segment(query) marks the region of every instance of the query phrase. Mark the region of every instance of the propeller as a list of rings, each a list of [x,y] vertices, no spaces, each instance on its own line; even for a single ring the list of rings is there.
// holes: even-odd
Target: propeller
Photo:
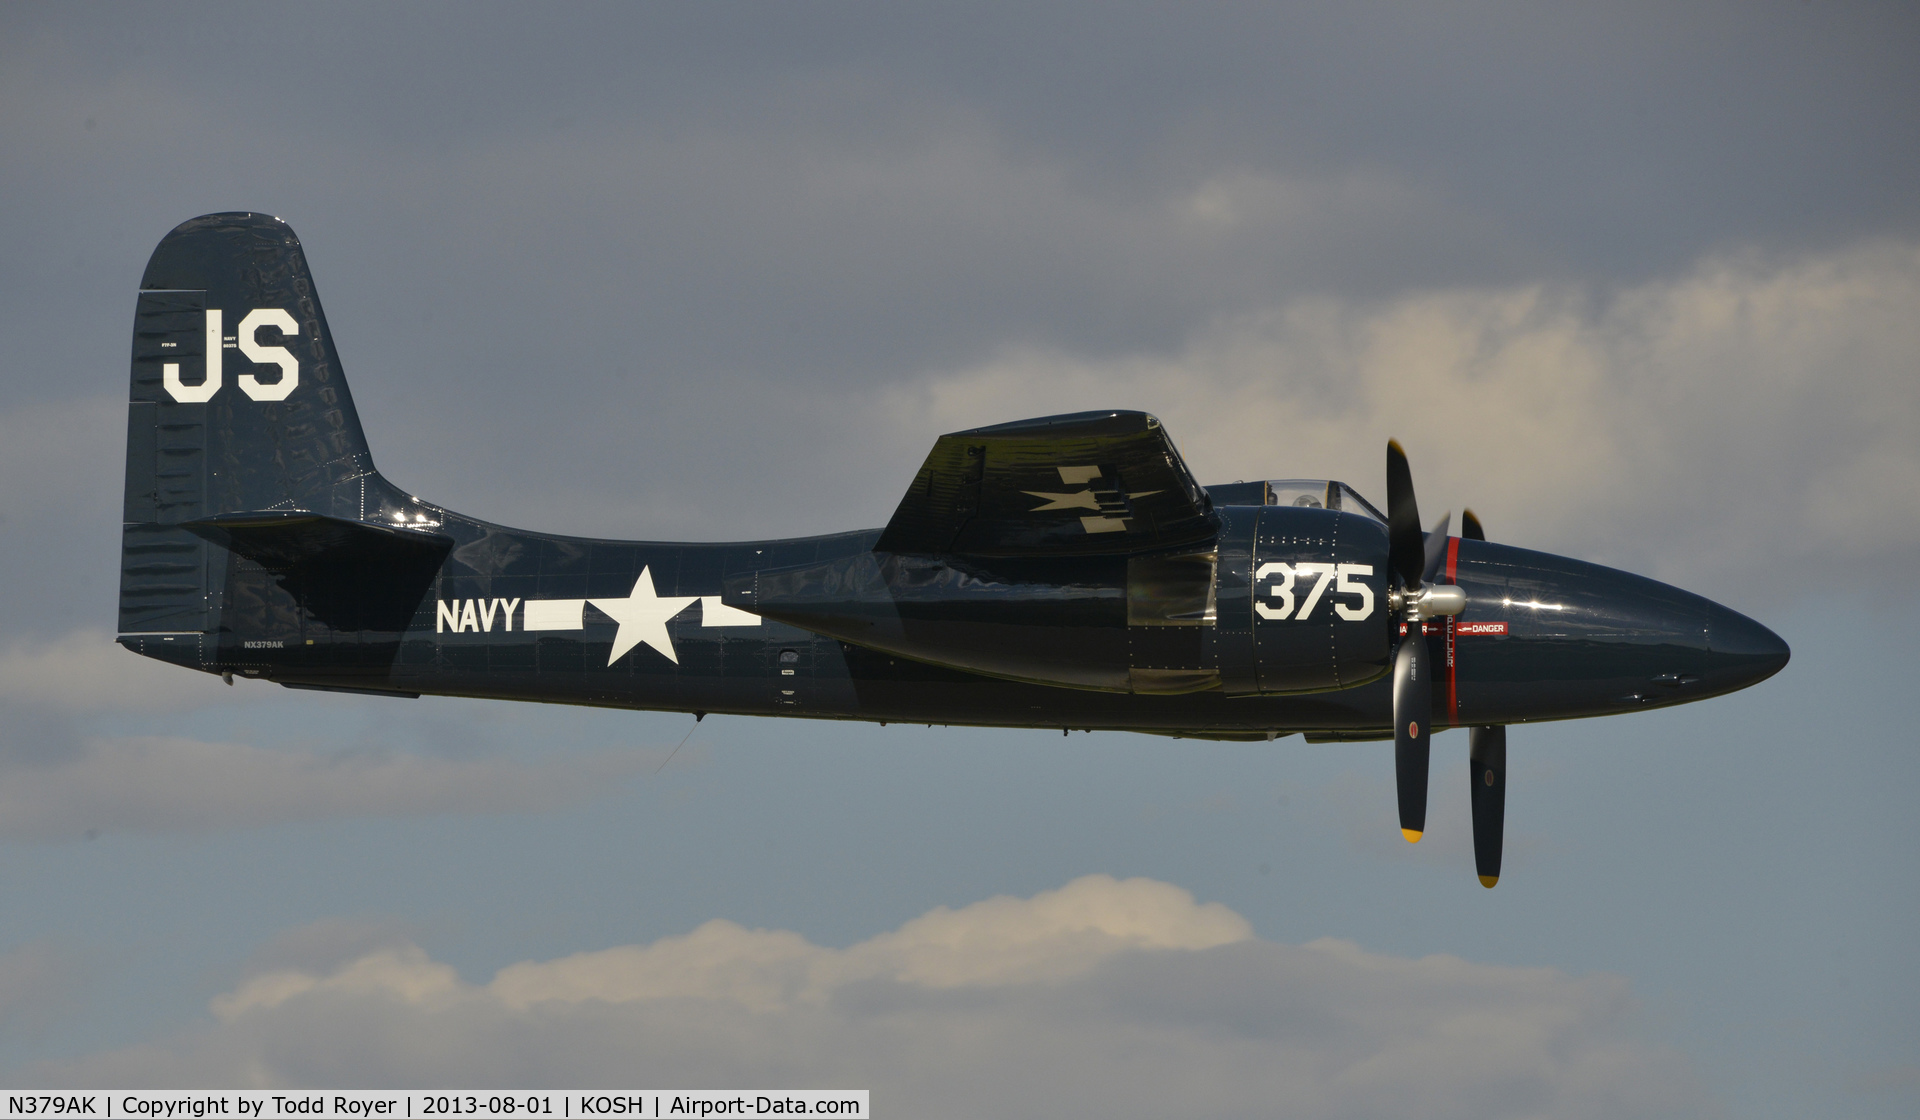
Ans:
[[[1407,630],[1394,659],[1392,696],[1397,794],[1401,830],[1407,841],[1417,843],[1424,835],[1429,777],[1432,689],[1431,657],[1424,636],[1424,619],[1434,615],[1457,614],[1464,605],[1464,595],[1458,587],[1431,583],[1445,555],[1450,512],[1437,522],[1431,534],[1423,538],[1410,469],[1404,450],[1390,439],[1387,454],[1389,561],[1402,586],[1391,597],[1392,608],[1401,614]]]
[[[1482,886],[1492,889],[1499,880],[1502,859],[1506,773],[1506,727],[1502,725],[1473,726],[1470,731],[1470,768],[1472,817],[1476,870]]]
[[[1474,726],[1470,731],[1470,787],[1476,870],[1482,885],[1490,889],[1499,881],[1502,860],[1507,759],[1505,725]],[[1464,538],[1480,541],[1488,539],[1479,520],[1470,509],[1463,511],[1461,531]]]
[[[1431,691],[1430,659],[1420,620],[1411,621],[1394,662],[1393,695],[1395,766],[1400,826],[1405,839],[1416,844],[1424,834],[1429,775]]]

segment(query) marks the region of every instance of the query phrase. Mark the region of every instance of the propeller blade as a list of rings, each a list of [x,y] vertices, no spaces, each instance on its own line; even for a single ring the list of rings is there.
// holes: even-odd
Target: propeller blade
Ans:
[[[1400,824],[1405,839],[1417,843],[1424,834],[1429,777],[1431,693],[1430,657],[1421,622],[1412,622],[1395,656],[1393,679],[1393,708],[1396,778]]]
[[[1419,516],[1408,462],[1404,451],[1396,441],[1390,439],[1387,451],[1387,472],[1388,518],[1391,565],[1409,591],[1419,590],[1425,557]]]
[[[1470,508],[1463,511],[1461,534],[1463,538],[1481,541],[1488,540],[1479,520]]]
[[[1470,731],[1471,803],[1476,867],[1480,882],[1490,890],[1499,880],[1502,858],[1506,777],[1506,726],[1474,726]]]
[[[1424,558],[1422,572],[1422,582],[1433,583],[1446,554],[1449,537],[1448,532],[1451,516],[1450,511],[1442,516],[1427,536],[1424,547]]]

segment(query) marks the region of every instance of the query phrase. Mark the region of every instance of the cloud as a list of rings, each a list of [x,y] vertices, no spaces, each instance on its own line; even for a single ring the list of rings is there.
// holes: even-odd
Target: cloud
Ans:
[[[124,244],[55,285],[42,262],[70,253],[70,233],[43,222],[18,255],[27,371],[85,344],[88,368],[123,369],[126,298],[146,249],[171,222],[215,205],[271,204],[306,233],[379,459],[403,485],[477,515],[592,536],[765,536],[871,524],[887,515],[939,422],[921,407],[876,415],[860,403],[890,383],[896,396],[992,389],[992,408],[964,409],[972,423],[1108,402],[1114,387],[1170,419],[1195,461],[1231,474],[1336,472],[1377,491],[1379,430],[1473,447],[1415,448],[1429,503],[1484,506],[1499,533],[1643,566],[1661,562],[1675,533],[1707,564],[1755,564],[1779,507],[1704,489],[1728,479],[1771,491],[1796,520],[1840,541],[1838,561],[1884,569],[1911,521],[1910,399],[1862,389],[1850,358],[1882,371],[1913,369],[1912,329],[1855,284],[1911,270],[1911,246],[1836,252],[1773,261],[1725,256],[1727,245],[1832,244],[1912,225],[1857,205],[1811,241],[1774,221],[1718,222],[1763,193],[1797,213],[1874,180],[1857,160],[1807,159],[1826,190],[1747,168],[1682,223],[1673,191],[1710,180],[1596,158],[1594,127],[1521,132],[1491,124],[1516,108],[1481,85],[1516,56],[1533,85],[1539,50],[1479,58],[1513,23],[1442,36],[1488,66],[1435,66],[1433,26],[1380,39],[1329,67],[1345,113],[1294,94],[1300,73],[1250,44],[1363,33],[1336,18],[1282,30],[1265,16],[1210,46],[1192,88],[1123,81],[1108,63],[1037,66],[1019,81],[1072,82],[1068,118],[1011,109],[1007,74],[986,83],[948,52],[904,66],[925,44],[910,26],[860,28],[890,45],[869,57],[814,24],[792,30],[841,61],[809,51],[684,69],[666,43],[734,33],[690,24],[637,38],[709,96],[638,96],[653,67],[564,67],[612,82],[599,92],[548,90],[554,115],[491,105],[500,83],[394,102],[237,99],[153,69],[170,51],[99,54],[100,37],[174,33],[111,21],[82,33],[58,20],[23,24],[17,81],[32,105],[6,124],[36,191],[111,219]],[[117,496],[118,404],[87,416],[22,415],[0,446],[45,447],[20,459],[21,494],[76,496],[93,508]],[[67,514],[38,508],[15,561],[70,585]],[[1591,66],[1596,42],[1635,50],[1643,35],[1536,17],[1562,68]],[[481,28],[456,56],[501,49],[515,63],[595,49],[596,35],[541,40]],[[1684,41],[1754,95],[1780,96],[1783,69],[1722,52],[1719,34]],[[1837,124],[1912,115],[1847,83],[1806,81]],[[1621,109],[1615,152],[1691,164],[1730,145],[1650,145],[1642,119]],[[1392,105],[1445,119],[1449,130],[1402,135],[1376,116],[1380,91],[1404,81],[1424,94]],[[340,32],[327,77],[388,74],[387,46]],[[1538,177],[1573,176],[1605,218],[1580,224],[1541,200]],[[317,158],[354,185],[285,184],[261,152]],[[1098,36],[1159,46],[1194,32],[1176,19],[1164,27],[1099,25]],[[1892,36],[1828,24],[1828,65]],[[1684,276],[1597,292],[1548,277],[1642,277],[1679,268]],[[1218,121],[1148,111],[1204,92]],[[1783,159],[1778,114],[1765,119],[1750,156]],[[1795,117],[1812,134],[1845,134],[1882,156],[1907,149]],[[1556,88],[1570,113],[1627,103]],[[1678,494],[1686,511],[1658,524],[1639,515]],[[83,488],[67,432],[91,433]],[[1880,292],[1885,307],[1911,306],[1911,276]],[[1810,40],[1747,29],[1800,59]],[[502,222],[530,197],[548,200],[534,223]],[[1691,89],[1703,71],[1679,64],[1663,80]],[[220,83],[280,89],[219,65]],[[1621,243],[1648,240],[1629,267],[1614,267]],[[1801,364],[1787,395],[1764,373]],[[1540,242],[1592,242],[1564,259]],[[1567,159],[1542,159],[1541,143],[1571,145]],[[1721,100],[1671,96],[1693,113]],[[1025,26],[999,48],[1028,50]],[[567,378],[528,377],[558,362]]]
[[[338,918],[327,918],[282,931],[255,952],[241,971],[248,978],[270,973],[303,972],[330,973],[361,958],[386,950],[405,950],[417,934],[417,927],[405,921]]]
[[[326,752],[262,747],[173,736],[79,737],[36,756],[17,749],[0,758],[0,838],[55,839],[110,832],[199,832],[329,818],[538,811],[603,795],[616,782],[655,765],[653,753],[636,751],[598,753],[531,764],[496,758],[443,758],[378,749]]]
[[[174,712],[259,696],[261,689],[228,690],[217,677],[137,655],[121,647],[107,631],[83,628],[49,640],[17,640],[0,653],[0,700],[11,708],[26,707],[79,714],[113,711]]]
[[[623,779],[657,769],[666,750],[635,747],[608,750],[545,752],[530,761],[515,757],[519,736],[496,717],[477,724],[450,723],[451,716],[394,719],[390,711],[367,727],[336,697],[325,697],[333,714],[324,725],[288,724],[285,713],[301,696],[255,681],[229,689],[218,678],[135,655],[101,631],[81,630],[47,641],[19,640],[0,653],[0,701],[9,716],[0,734],[0,839],[61,839],[115,832],[202,832],[314,819],[540,811],[604,795]],[[123,734],[129,715],[146,731],[196,710],[220,716],[263,705],[282,714],[270,721],[263,746],[259,730],[242,730],[237,741],[165,733]]]
[[[127,405],[124,392],[51,401],[30,399],[50,386],[30,383],[8,371],[8,399],[0,411],[0,475],[8,483],[0,492],[0,565],[7,571],[10,590],[5,624],[10,631],[70,629],[83,619],[95,625],[112,624],[117,573]],[[18,369],[36,368],[34,360],[15,363]]]
[[[1454,957],[1398,958],[1329,939],[1296,946],[1259,940],[1240,916],[1163,882],[1092,875],[1028,899],[994,898],[955,910],[940,908],[845,950],[817,946],[796,934],[711,921],[680,937],[504,968],[487,984],[471,984],[412,944],[385,945],[331,969],[261,971],[212,1001],[213,1022],[149,1044],[30,1072],[47,1083],[175,1085],[679,1085],[868,1087],[888,1109],[928,1117],[990,1114],[1435,1117],[1699,1115],[1706,1107],[1682,1059],[1643,1037],[1624,980],[1467,963]]]
[[[1341,477],[1380,501],[1382,445],[1391,434],[1408,446],[1426,513],[1473,505],[1498,540],[1564,551],[1700,584],[1705,591],[1736,581],[1751,598],[1782,590],[1859,586],[1906,568],[1920,539],[1920,323],[1920,246],[1900,241],[1782,262],[1749,255],[1705,260],[1685,276],[1601,292],[1574,285],[1430,291],[1376,303],[1311,298],[1210,324],[1177,353],[1098,360],[1052,349],[1014,348],[988,363],[932,374],[892,391],[862,419],[890,430],[941,431],[1032,415],[1097,407],[1138,407],[1161,414],[1203,482],[1292,475]]]
[[[117,519],[124,458],[126,405],[123,394],[116,393],[19,403],[0,411],[0,469],[11,484],[0,493],[0,522],[35,517],[71,524],[82,517],[91,518],[101,511]]]
[[[73,1007],[73,990],[85,964],[79,953],[46,941],[36,941],[18,946],[0,954],[0,1038],[34,1037]]]

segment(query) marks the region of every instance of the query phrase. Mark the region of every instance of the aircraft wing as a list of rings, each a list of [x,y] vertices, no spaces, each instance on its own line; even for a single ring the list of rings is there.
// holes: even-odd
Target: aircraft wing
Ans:
[[[948,434],[939,438],[875,547],[876,551],[994,556],[1055,556],[1135,553],[1204,540],[1215,532],[1216,522],[1204,490],[1194,480],[1156,417],[1138,411],[1103,411],[1039,418]]]

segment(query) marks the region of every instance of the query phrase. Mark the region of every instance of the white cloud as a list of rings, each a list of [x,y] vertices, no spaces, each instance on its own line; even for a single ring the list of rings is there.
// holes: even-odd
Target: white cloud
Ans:
[[[1380,500],[1383,445],[1391,434],[1408,446],[1426,513],[1475,506],[1496,539],[1564,551],[1702,585],[1704,591],[1738,580],[1751,594],[1837,582],[1864,586],[1872,575],[1908,569],[1920,532],[1920,250],[1912,244],[1887,243],[1787,262],[1735,257],[1703,261],[1691,274],[1600,295],[1572,286],[1431,292],[1372,305],[1315,298],[1212,324],[1178,353],[1096,361],[1057,351],[1016,349],[980,366],[937,373],[888,394],[861,422],[893,431],[942,431],[1057,411],[1133,406],[1161,414],[1202,481],[1285,476],[1339,476]]]
[[[940,907],[890,932],[839,953],[809,945],[795,933],[750,931],[726,921],[711,921],[687,937],[505,968],[489,987],[510,1006],[525,1008],[547,1000],[697,998],[723,992],[733,1001],[769,1010],[788,1002],[817,1003],[851,982],[883,978],[935,989],[1051,982],[1082,975],[1107,956],[1135,949],[1203,949],[1247,939],[1253,933],[1244,919],[1216,903],[1197,907],[1186,891],[1141,879],[1118,885],[1106,877],[1091,877],[1025,901],[1001,896],[955,911]]]
[[[216,677],[138,655],[120,646],[109,632],[83,628],[49,640],[19,640],[0,652],[0,703],[77,713],[95,713],[113,711],[174,712],[258,697],[261,689],[229,689]]]
[[[1327,939],[1296,947],[1259,940],[1241,917],[1165,883],[1092,875],[1028,899],[995,898],[956,910],[939,909],[845,950],[815,946],[796,934],[712,921],[681,937],[503,968],[488,984],[472,984],[410,943],[377,948],[332,969],[264,971],[212,1001],[213,1022],[174,1037],[29,1073],[47,1083],[175,1085],[633,1085],[869,1087],[878,1108],[921,1117],[996,1115],[1375,1116],[1441,1117],[1698,1115],[1708,1110],[1681,1058],[1642,1037],[1624,980],[1474,964],[1442,955],[1410,961]]]
[[[0,764],[0,838],[51,839],[107,832],[209,831],[324,818],[536,811],[601,795],[615,782],[656,764],[653,752],[609,752],[531,764],[495,758],[453,759],[383,750],[321,752],[162,736],[82,739],[40,758],[16,758]]]

